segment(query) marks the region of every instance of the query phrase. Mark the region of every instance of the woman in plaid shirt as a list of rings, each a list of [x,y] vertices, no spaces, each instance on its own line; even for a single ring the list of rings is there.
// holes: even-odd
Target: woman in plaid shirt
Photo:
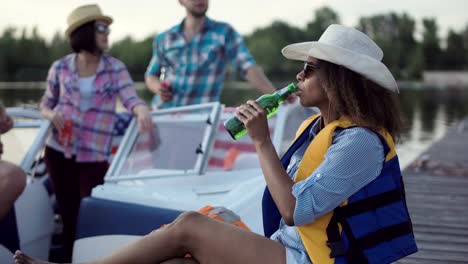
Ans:
[[[80,202],[82,198],[90,195],[92,188],[103,183],[103,179],[108,168],[108,159],[110,154],[112,134],[115,118],[116,101],[118,97],[127,110],[133,113],[138,121],[140,132],[147,132],[152,126],[151,116],[147,106],[137,95],[131,78],[124,64],[120,61],[104,53],[109,46],[108,42],[109,26],[112,22],[112,18],[102,15],[101,11],[97,5],[87,5],[76,8],[68,17],[68,28],[66,32],[69,38],[74,53],[66,56],[54,62],[50,69],[47,79],[47,88],[40,104],[42,115],[51,121],[54,127],[52,135],[48,140],[45,152],[45,161],[53,185],[64,224],[65,261],[69,261],[71,256],[77,218]]]

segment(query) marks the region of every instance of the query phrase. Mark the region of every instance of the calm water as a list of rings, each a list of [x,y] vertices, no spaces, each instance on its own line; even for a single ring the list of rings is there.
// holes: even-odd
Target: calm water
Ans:
[[[447,128],[462,118],[468,115],[468,89],[456,89],[452,88],[448,89],[406,89],[402,88],[399,97],[401,102],[403,114],[406,121],[406,127],[401,140],[397,147],[402,165],[404,167],[413,160],[433,142],[441,138],[445,132]],[[0,97],[3,104],[7,106],[18,106],[24,104],[36,104],[41,97],[43,92],[41,89],[0,89]],[[221,102],[229,106],[237,105],[249,99],[257,97],[260,94],[252,89],[233,89],[232,86],[238,86],[238,83],[227,83],[221,99]],[[148,103],[151,98],[151,94],[147,91],[142,89],[137,91]]]

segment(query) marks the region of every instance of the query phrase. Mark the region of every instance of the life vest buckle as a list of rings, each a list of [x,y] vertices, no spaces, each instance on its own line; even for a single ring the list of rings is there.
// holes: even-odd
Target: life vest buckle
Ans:
[[[333,258],[338,257],[336,256],[341,256],[346,254],[346,250],[343,241],[337,241],[333,242],[327,241],[327,245],[331,250],[330,257]]]

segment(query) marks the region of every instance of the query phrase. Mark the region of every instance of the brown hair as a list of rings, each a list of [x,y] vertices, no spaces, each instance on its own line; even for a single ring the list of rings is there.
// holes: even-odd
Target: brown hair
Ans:
[[[339,116],[345,115],[349,117],[356,125],[368,128],[374,131],[378,131],[384,128],[391,134],[394,140],[399,139],[402,126],[402,120],[399,103],[396,93],[382,87],[374,82],[369,80],[361,75],[341,66],[323,60],[319,61],[318,77],[322,85],[331,96],[331,102]]]
[[[99,54],[100,52],[96,44],[95,27],[95,21],[93,20],[82,25],[70,33],[70,45],[72,49],[75,53],[79,53],[81,51],[86,51],[93,54]]]

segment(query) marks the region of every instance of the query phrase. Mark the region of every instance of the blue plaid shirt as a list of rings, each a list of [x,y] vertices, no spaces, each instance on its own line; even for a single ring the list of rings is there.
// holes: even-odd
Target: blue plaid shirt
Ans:
[[[194,35],[189,43],[184,39],[184,21],[168,30],[156,36],[153,43],[153,56],[145,74],[160,76],[162,67],[165,67],[165,79],[171,81],[173,97],[172,101],[163,104],[157,95],[153,100],[153,105],[159,105],[165,108],[210,102],[219,100],[223,84],[227,62],[231,63],[238,73],[245,77],[247,69],[256,64],[242,38],[229,24],[216,21],[206,18],[205,23],[201,30]]]

